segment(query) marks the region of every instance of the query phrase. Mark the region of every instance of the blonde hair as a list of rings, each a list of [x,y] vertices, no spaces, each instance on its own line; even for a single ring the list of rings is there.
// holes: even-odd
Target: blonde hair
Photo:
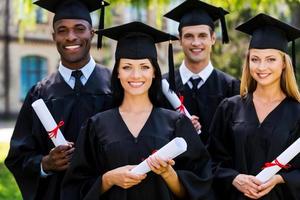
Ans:
[[[281,51],[278,51],[281,53],[285,67],[282,72],[281,77],[280,83],[281,89],[287,96],[294,99],[299,102],[300,102],[300,95],[293,68],[291,60],[289,55]],[[250,55],[250,51],[248,51],[247,54],[243,67],[241,82],[240,89],[240,95],[244,98],[246,97],[248,93],[252,93],[256,90],[257,82],[252,77],[250,73],[249,63]]]

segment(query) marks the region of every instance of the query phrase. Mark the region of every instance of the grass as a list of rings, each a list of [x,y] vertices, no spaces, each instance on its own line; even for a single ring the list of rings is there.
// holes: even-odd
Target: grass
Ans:
[[[13,176],[12,175],[9,171],[4,164],[4,160],[8,152],[9,148],[9,143],[0,143],[0,200],[21,200],[22,198],[18,187]]]

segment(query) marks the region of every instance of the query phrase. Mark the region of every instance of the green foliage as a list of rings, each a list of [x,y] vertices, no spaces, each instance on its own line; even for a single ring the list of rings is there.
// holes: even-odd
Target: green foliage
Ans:
[[[9,144],[7,143],[0,143],[0,200],[20,200],[22,199],[17,185],[12,175],[9,171],[5,166],[4,164],[4,160],[7,154],[9,148]]]

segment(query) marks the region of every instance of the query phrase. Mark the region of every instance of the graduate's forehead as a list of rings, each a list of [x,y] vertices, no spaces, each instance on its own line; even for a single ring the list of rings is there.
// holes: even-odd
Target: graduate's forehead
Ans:
[[[54,21],[53,28],[56,29],[62,27],[66,27],[66,28],[70,27],[83,26],[90,28],[91,28],[91,26],[89,22],[85,20],[81,19],[61,19],[59,20],[55,22]]]
[[[271,56],[282,56],[283,53],[280,51],[276,49],[259,49],[253,48],[249,50],[250,56],[268,57]]]

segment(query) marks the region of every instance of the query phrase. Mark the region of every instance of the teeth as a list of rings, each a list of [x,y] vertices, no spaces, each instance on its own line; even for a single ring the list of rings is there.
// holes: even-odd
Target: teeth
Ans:
[[[74,45],[70,46],[66,46],[65,48],[67,49],[71,49],[72,50],[80,47],[80,45]]]
[[[197,53],[202,51],[202,49],[193,49],[190,51],[195,52]]]
[[[261,78],[265,78],[270,75],[269,74],[269,73],[260,73],[257,75]]]
[[[130,85],[134,87],[139,87],[143,85],[145,83],[141,82],[129,82]]]

